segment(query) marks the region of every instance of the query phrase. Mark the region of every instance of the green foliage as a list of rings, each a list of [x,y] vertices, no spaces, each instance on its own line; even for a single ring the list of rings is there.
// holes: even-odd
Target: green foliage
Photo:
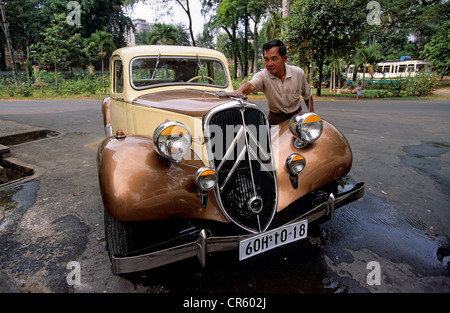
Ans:
[[[66,78],[59,72],[49,72],[44,70],[39,72],[37,76],[33,78],[33,82],[31,83],[26,79],[25,74],[20,76],[20,83],[16,86],[11,78],[4,78],[0,79],[0,97],[12,97],[53,96],[93,95],[102,93],[105,88],[109,89],[109,78],[105,75],[99,77],[86,71],[81,71],[76,73],[70,78]]]
[[[438,78],[436,74],[428,72],[419,72],[417,75],[404,78],[397,78],[379,82],[372,85],[373,90],[379,88],[375,93],[375,98],[396,97],[419,96],[425,96],[432,95],[438,83]]]
[[[110,55],[116,48],[113,39],[113,35],[107,32],[98,30],[89,37],[84,40],[85,47],[85,51],[93,55],[95,60],[99,60],[103,58],[109,54]]]
[[[426,59],[432,63],[436,72],[442,75],[450,74],[450,20],[447,20],[437,31],[435,35],[431,38],[430,42],[426,44],[420,56]]]
[[[361,40],[365,27],[366,15],[365,8],[366,2],[361,0],[343,0],[339,1],[319,0],[295,0],[291,7],[291,16],[287,19],[285,36],[285,40],[289,45],[289,49],[299,62],[304,65],[310,63],[311,59],[315,61],[319,70],[319,81],[322,81],[324,61],[328,58],[339,57],[343,57],[353,52],[355,48]],[[320,96],[320,83],[317,94]]]
[[[125,46],[125,37],[126,32],[132,29],[132,23],[130,18],[126,14],[126,7],[132,5],[133,1],[113,0],[77,0],[81,8],[81,36],[84,38],[89,38],[97,30],[102,30],[110,33],[113,35],[115,45],[120,47]],[[39,0],[40,3],[38,7],[41,8],[42,13],[46,18],[51,17],[55,14],[60,14],[62,13],[69,14],[67,8],[68,0]],[[18,1],[25,1],[23,0],[15,0]]]
[[[364,66],[363,71],[363,77],[362,86],[364,89],[365,83],[365,74],[367,73],[366,69],[366,65],[369,66],[375,66],[377,62],[378,62],[382,59],[381,58],[380,54],[376,45],[372,44],[373,45],[363,46],[357,49],[355,59],[355,65],[358,66]]]
[[[409,79],[408,78],[408,83],[406,87],[406,95],[415,96],[420,96],[431,95],[436,88],[438,83],[438,79],[437,74],[424,72],[420,72],[419,74]]]
[[[156,23],[152,25],[152,30],[145,35],[144,41],[146,44],[157,45],[174,45],[178,44],[178,34],[179,30],[174,26],[169,24],[161,23]]]
[[[450,18],[450,2],[445,0],[432,0],[428,1],[412,0],[378,0],[380,7],[381,25],[375,25],[368,27],[366,32],[368,41],[376,44],[380,46],[380,50],[387,60],[399,59],[403,55],[409,55],[414,59],[418,58],[422,49],[430,40],[435,32],[434,28],[439,28],[446,21]]]
[[[44,40],[31,47],[37,50],[39,59],[50,68],[53,68],[55,71],[68,69],[74,66],[79,66],[83,58],[82,50],[83,46],[83,41],[79,32],[81,28],[80,26],[73,26],[68,24],[66,18],[66,14],[55,14],[50,25],[42,34]]]

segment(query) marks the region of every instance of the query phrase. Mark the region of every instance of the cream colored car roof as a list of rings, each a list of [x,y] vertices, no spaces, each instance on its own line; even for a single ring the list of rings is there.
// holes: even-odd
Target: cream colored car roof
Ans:
[[[115,50],[112,56],[119,55],[124,63],[128,63],[132,59],[137,56],[154,55],[158,55],[159,53],[163,56],[195,56],[197,55],[205,57],[211,57],[215,58],[220,59],[226,64],[226,59],[223,53],[215,50],[204,48],[188,46],[160,45],[139,45],[141,46],[126,47]]]

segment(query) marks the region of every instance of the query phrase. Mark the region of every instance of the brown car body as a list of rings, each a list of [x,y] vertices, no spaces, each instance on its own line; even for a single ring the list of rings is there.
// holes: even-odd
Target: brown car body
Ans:
[[[344,135],[329,122],[320,120],[324,125],[319,139],[299,147],[288,120],[268,131],[271,160],[265,166],[258,158],[259,166],[275,167],[266,177],[273,177],[273,213],[267,213],[265,220],[267,225],[257,228],[245,225],[237,213],[237,223],[232,211],[224,207],[226,200],[217,185],[210,191],[201,191],[195,179],[198,169],[207,167],[218,172],[221,166],[211,161],[211,151],[206,134],[205,121],[213,118],[216,111],[229,109],[254,112],[262,122],[260,134],[264,134],[265,115],[257,106],[229,93],[233,90],[226,60],[219,52],[205,49],[180,47],[149,46],[120,49],[113,54],[111,65],[111,96],[105,99],[102,105],[103,121],[107,136],[99,146],[98,155],[99,184],[105,211],[105,225],[108,247],[114,272],[119,274],[147,269],[196,255],[204,266],[207,252],[238,248],[239,242],[255,234],[263,233],[279,225],[273,222],[285,209],[293,216],[290,221],[303,218],[311,222],[323,216],[333,219],[335,208],[357,199],[363,195],[364,187],[362,183],[339,196],[337,189],[337,181],[349,173],[352,165],[352,151]],[[134,60],[145,60],[150,56],[156,59],[154,72],[165,53],[171,57],[167,64],[176,57],[192,59],[202,68],[201,57],[207,62],[217,57],[213,65],[222,64],[226,77],[220,87],[218,80],[222,74],[208,72],[212,77],[191,85],[191,81],[171,84],[164,83],[141,89],[135,86]],[[181,160],[169,160],[156,151],[154,131],[159,125],[169,121],[180,122],[192,131],[192,147]],[[292,155],[301,155],[306,161],[304,168],[298,175],[292,175],[287,165],[287,158]],[[246,206],[261,205],[255,212],[241,214],[258,215],[260,211],[266,210],[267,198],[262,203],[254,200]],[[306,198],[315,203],[310,207],[291,208]],[[245,152],[251,153],[250,141],[251,135],[246,136]],[[148,235],[152,238],[152,242],[133,244]],[[117,93],[115,82],[119,80],[118,73],[124,84]],[[236,184],[239,180],[233,178],[229,184]],[[244,117],[244,128],[250,128]],[[257,188],[253,180],[254,195]],[[127,233],[124,243],[119,243]],[[114,68],[118,63],[123,69]],[[169,229],[170,235],[162,235]],[[224,98],[220,92],[228,93]],[[243,203],[251,201],[247,197]],[[180,76],[176,73],[170,77]]]

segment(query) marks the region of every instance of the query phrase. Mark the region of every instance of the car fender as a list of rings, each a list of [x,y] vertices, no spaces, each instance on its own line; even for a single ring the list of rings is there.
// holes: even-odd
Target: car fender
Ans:
[[[227,221],[219,209],[212,191],[210,191],[206,208],[202,206],[198,196],[198,189],[195,183],[195,172],[203,165],[202,161],[197,159],[191,154],[191,159],[180,163],[174,163],[160,157],[154,149],[152,139],[144,136],[131,135],[121,139],[110,137],[103,140],[99,147],[97,160],[99,183],[102,198],[104,206],[109,215],[118,220],[125,221],[141,221],[186,218],[198,218],[209,219],[223,222]]]
[[[107,97],[103,99],[102,104],[102,109],[103,123],[105,134],[108,137],[112,135],[111,116],[111,97]]]
[[[288,125],[288,120],[275,127],[272,132],[272,144],[275,155],[279,188],[279,192],[278,211],[280,211],[299,198],[348,174],[351,168],[353,159],[352,151],[348,142],[344,135],[332,124],[324,120],[323,123],[323,131],[321,136],[317,141],[302,148],[296,148],[294,145],[295,138],[290,131]],[[306,161],[306,165],[304,169],[298,176],[298,188],[294,189],[291,183],[289,170],[286,167],[286,158],[293,153],[297,153],[303,155]]]

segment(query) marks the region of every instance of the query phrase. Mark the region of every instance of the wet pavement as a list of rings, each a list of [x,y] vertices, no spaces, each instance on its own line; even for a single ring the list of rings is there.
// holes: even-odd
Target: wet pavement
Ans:
[[[60,135],[10,145],[10,157],[36,169],[38,174],[12,184],[0,186],[0,292],[137,292],[182,294],[187,293],[317,293],[424,292],[450,292],[449,250],[450,216],[448,205],[450,198],[450,154],[448,101],[420,103],[413,101],[380,101],[346,102],[316,101],[317,112],[336,125],[347,137],[354,152],[354,164],[350,179],[367,182],[365,197],[336,211],[335,221],[311,226],[308,238],[239,263],[236,251],[208,255],[206,268],[201,270],[195,258],[148,271],[122,276],[112,276],[104,241],[102,205],[98,190],[95,157],[97,146],[103,137],[99,101],[68,101],[0,102],[0,125],[15,125],[22,130],[34,128],[53,130]],[[71,285],[66,279],[71,270],[66,267],[71,260],[81,264],[81,284]],[[380,264],[381,274],[379,284],[369,284],[369,261]],[[418,123],[412,123],[419,112],[425,117]],[[427,115],[420,110],[428,105]]]

